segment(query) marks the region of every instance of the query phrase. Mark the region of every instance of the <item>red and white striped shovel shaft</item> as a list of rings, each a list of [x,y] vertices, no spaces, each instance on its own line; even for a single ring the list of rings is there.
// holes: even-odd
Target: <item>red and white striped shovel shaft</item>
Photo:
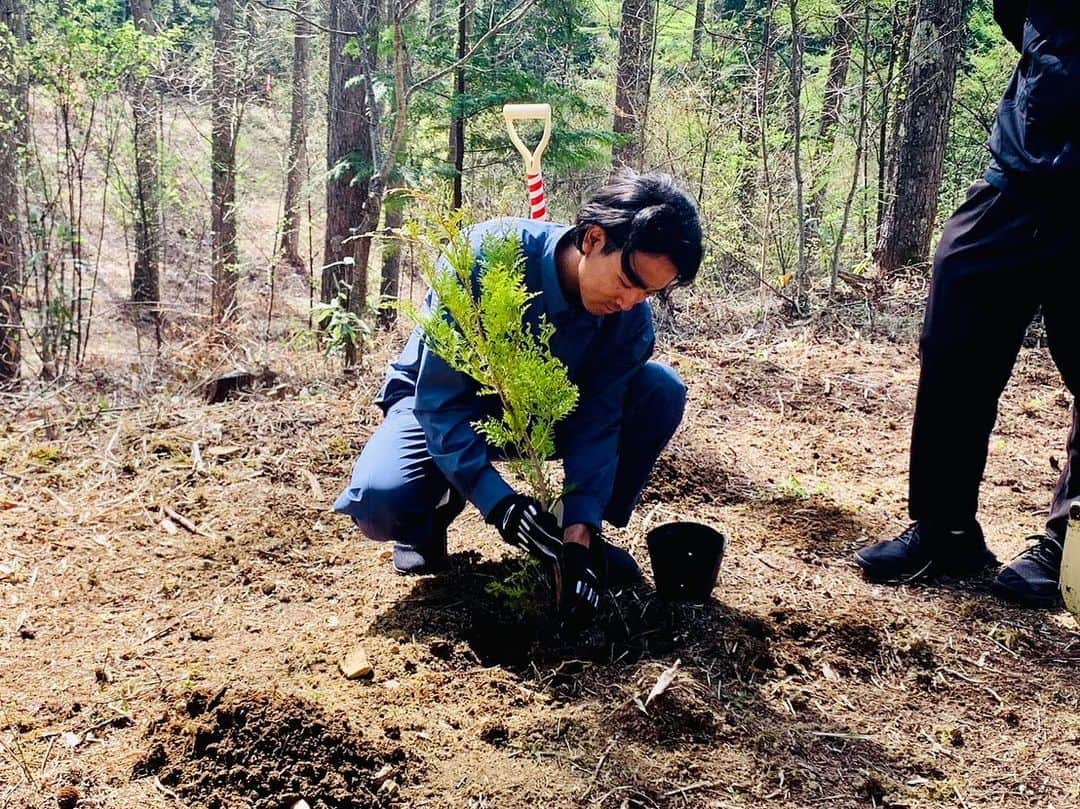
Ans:
[[[540,173],[529,173],[527,176],[527,183],[530,206],[530,218],[536,220],[542,220],[547,218],[546,197],[544,183]]]

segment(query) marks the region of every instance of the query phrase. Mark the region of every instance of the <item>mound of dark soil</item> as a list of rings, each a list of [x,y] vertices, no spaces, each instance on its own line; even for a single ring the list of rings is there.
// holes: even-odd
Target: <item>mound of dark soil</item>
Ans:
[[[381,749],[366,741],[341,714],[327,715],[319,706],[296,697],[262,692],[222,692],[213,695],[199,691],[176,703],[173,709],[151,724],[147,734],[151,749],[136,765],[132,777],[154,776],[188,802],[209,809],[291,809],[302,798],[313,809],[346,809],[389,806],[401,778],[405,757],[401,748]]]

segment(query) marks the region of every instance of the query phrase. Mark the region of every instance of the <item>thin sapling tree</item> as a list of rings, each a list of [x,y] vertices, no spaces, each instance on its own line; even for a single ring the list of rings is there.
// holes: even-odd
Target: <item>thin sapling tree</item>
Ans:
[[[525,316],[529,303],[538,294],[527,290],[521,240],[515,235],[486,237],[477,257],[470,239],[467,215],[459,209],[448,215],[432,214],[404,226],[404,237],[428,246],[438,245],[442,258],[436,261],[431,254],[422,255],[421,267],[433,294],[431,307],[424,312],[405,305],[408,315],[422,329],[427,347],[454,369],[476,380],[479,396],[498,395],[502,414],[477,421],[472,427],[507,458],[512,470],[523,478],[540,504],[549,511],[562,494],[544,463],[555,454],[555,425],[573,411],[578,401],[578,388],[569,378],[565,365],[551,354],[550,341],[555,329],[542,315],[534,327]]]

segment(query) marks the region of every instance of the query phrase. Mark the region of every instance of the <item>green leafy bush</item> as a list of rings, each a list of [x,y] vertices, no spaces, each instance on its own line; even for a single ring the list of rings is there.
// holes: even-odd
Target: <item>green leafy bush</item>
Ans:
[[[327,356],[344,357],[351,348],[362,345],[365,339],[370,333],[370,327],[355,313],[348,309],[348,289],[340,291],[329,303],[319,303],[314,306],[313,311],[314,322],[321,333],[323,351]]]

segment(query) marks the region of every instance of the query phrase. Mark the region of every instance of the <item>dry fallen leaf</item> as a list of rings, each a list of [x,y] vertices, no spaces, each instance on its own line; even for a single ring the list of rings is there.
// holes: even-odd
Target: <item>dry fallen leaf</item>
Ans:
[[[658,678],[656,683],[651,690],[644,703],[646,707],[655,699],[661,695],[669,688],[673,681],[681,664],[681,659],[677,659],[673,665],[662,672]]]

